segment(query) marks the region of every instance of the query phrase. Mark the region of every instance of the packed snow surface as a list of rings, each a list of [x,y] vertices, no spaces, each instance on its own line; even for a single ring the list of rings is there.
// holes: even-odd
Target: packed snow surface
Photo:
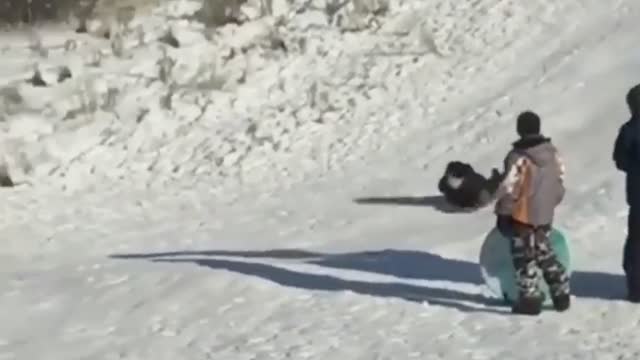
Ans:
[[[626,223],[623,176],[612,167],[611,149],[619,125],[629,117],[624,98],[629,87],[640,82],[640,39],[636,36],[640,4],[631,0],[509,1],[505,0],[375,1],[330,2],[273,0],[267,13],[251,2],[242,6],[242,23],[211,27],[193,18],[198,2],[167,1],[161,6],[143,6],[124,21],[120,17],[109,39],[101,35],[108,17],[93,20],[84,34],[65,24],[2,32],[0,44],[0,155],[18,186],[2,190],[0,283],[0,359],[449,359],[639,359],[637,336],[640,308],[626,302],[620,258]],[[463,158],[484,173],[499,165],[515,136],[515,115],[530,108],[543,117],[543,131],[555,141],[566,161],[568,192],[555,224],[571,238],[574,306],[566,314],[547,311],[537,318],[515,316],[489,296],[481,281],[477,261],[482,239],[494,223],[490,207],[473,213],[453,213],[436,194],[436,183],[447,161]]]

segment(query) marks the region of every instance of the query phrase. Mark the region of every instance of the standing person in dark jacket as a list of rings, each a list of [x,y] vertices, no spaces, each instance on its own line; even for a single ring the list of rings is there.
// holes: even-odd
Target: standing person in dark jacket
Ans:
[[[511,240],[511,250],[519,294],[518,301],[512,306],[512,312],[518,314],[537,315],[541,312],[543,300],[539,285],[538,269],[542,272],[545,281],[549,287],[554,307],[558,311],[566,311],[570,306],[569,272],[558,260],[550,242],[550,236],[556,208],[564,198],[564,167],[557,150],[549,138],[542,135],[540,131],[540,117],[533,112],[527,111],[520,114],[517,119],[517,131],[520,137],[512,146],[504,161],[505,168],[503,180],[498,191],[495,211],[498,219],[497,225],[499,230]]]
[[[629,207],[628,222],[628,231],[623,253],[623,268],[626,275],[628,294],[628,299],[633,302],[640,303],[640,146],[640,122],[640,85],[636,85],[627,93],[626,100],[631,113],[631,118],[621,126],[614,146],[613,159],[617,168],[626,174],[626,200]]]

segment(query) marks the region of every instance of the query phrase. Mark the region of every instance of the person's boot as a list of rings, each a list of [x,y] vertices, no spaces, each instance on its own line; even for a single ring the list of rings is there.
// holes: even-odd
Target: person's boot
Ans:
[[[562,294],[552,298],[553,306],[555,310],[559,312],[563,312],[569,309],[570,307],[570,294]]]
[[[512,306],[512,313],[516,314],[525,315],[530,315],[535,316],[540,314],[542,310],[542,301],[541,297],[537,296],[524,296],[519,298],[517,302]]]

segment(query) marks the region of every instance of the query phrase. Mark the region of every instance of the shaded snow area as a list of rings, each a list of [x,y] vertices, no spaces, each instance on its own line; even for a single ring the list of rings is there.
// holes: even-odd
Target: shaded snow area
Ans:
[[[204,8],[198,2],[121,0],[119,9],[102,0],[92,17],[0,33],[0,155],[17,186],[0,189],[0,360],[208,360],[412,360],[639,360],[640,307],[626,301],[621,259],[627,217],[623,176],[612,166],[611,151],[618,128],[629,116],[624,94],[640,80],[639,2],[635,0],[516,0],[384,1],[380,0],[227,2],[208,0]],[[572,270],[572,308],[561,314],[548,307],[539,317],[516,316],[486,290],[477,261],[483,239],[495,222],[491,207],[460,213],[445,205],[435,186],[449,160],[465,160],[483,174],[500,165],[515,136],[515,116],[528,108],[540,113],[544,133],[552,138],[565,159],[567,192],[554,222],[570,239]]]
[[[47,26],[4,34],[1,48],[2,151],[13,178],[19,182],[58,184],[66,188],[88,187],[106,179],[141,187],[165,184],[172,181],[203,182],[214,189],[235,184],[288,184],[341,167],[346,161],[359,159],[410,132],[416,125],[441,126],[435,113],[443,105],[463,98],[480,84],[488,82],[507,65],[545,55],[545,49],[530,55],[523,49],[549,40],[550,33],[573,30],[579,22],[566,22],[566,14],[584,14],[584,1],[566,1],[550,7],[547,1],[407,1],[360,0],[347,3],[318,1],[273,1],[270,12],[258,3],[245,3],[238,11],[244,23],[210,27],[198,21],[199,2],[169,1],[162,7],[141,6],[137,12],[127,6],[114,17],[105,12],[87,22],[88,33],[76,34],[72,26]]]

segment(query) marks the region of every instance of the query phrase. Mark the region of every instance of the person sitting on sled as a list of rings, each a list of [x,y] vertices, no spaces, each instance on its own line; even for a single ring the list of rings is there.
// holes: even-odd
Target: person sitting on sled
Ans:
[[[475,209],[483,207],[491,202],[499,184],[501,179],[498,169],[493,169],[491,177],[488,179],[481,174],[477,173],[471,165],[467,163],[459,161],[451,161],[447,165],[444,173],[438,183],[438,189],[445,198],[448,203],[457,207],[464,209]]]
[[[542,272],[544,279],[549,287],[554,307],[558,311],[566,311],[570,306],[570,292],[568,271],[557,259],[550,242],[550,234],[553,224],[555,210],[564,197],[565,189],[563,182],[564,167],[556,149],[551,140],[540,133],[540,117],[533,112],[527,111],[520,114],[517,119],[517,129],[520,139],[514,142],[504,161],[503,179],[496,194],[495,212],[497,216],[497,227],[511,242],[512,260],[515,268],[519,295],[518,300],[512,307],[512,313],[531,315],[538,315],[541,311],[543,299],[539,286],[538,269]]]

